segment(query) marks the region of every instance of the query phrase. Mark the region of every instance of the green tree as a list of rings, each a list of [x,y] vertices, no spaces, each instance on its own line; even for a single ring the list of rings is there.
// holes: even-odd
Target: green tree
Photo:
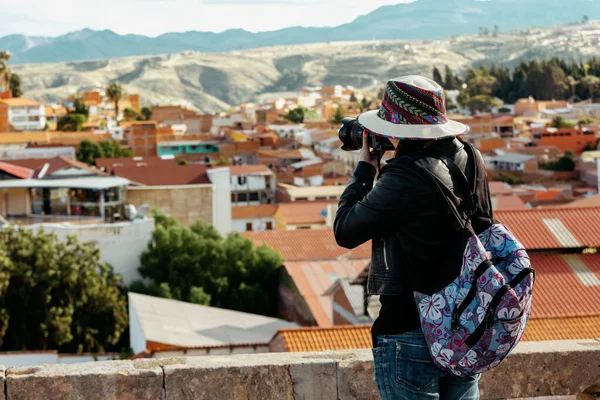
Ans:
[[[445,67],[445,78],[443,86],[444,86],[444,89],[449,90],[455,90],[459,89],[459,83],[452,70],[447,64]]]
[[[128,325],[126,299],[120,287],[120,276],[114,275],[110,265],[101,263],[99,250],[92,243],[78,243],[76,238],[71,236],[65,241],[59,241],[55,235],[33,230],[10,227],[0,231],[0,347],[3,351],[30,350],[58,350],[62,352],[103,352],[115,346]]]
[[[152,110],[150,107],[146,106],[145,106],[141,108],[141,113],[145,121],[146,120],[151,120],[152,116]]]
[[[128,107],[123,111],[123,117],[125,121],[134,121],[140,119],[141,116],[140,115],[137,111],[133,109]]]
[[[573,158],[572,153],[570,154],[565,153],[565,155],[555,162],[551,163],[543,164],[539,165],[542,169],[556,171],[575,171],[576,164]]]
[[[571,75],[570,74],[567,78],[567,83],[571,90],[571,97],[574,98],[576,97],[576,90],[577,86],[580,82],[575,78]]]
[[[81,131],[87,119],[85,115],[83,114],[70,113],[70,114],[65,115],[58,120],[57,127],[57,131]]]
[[[115,118],[118,123],[119,111],[119,100],[123,97],[124,93],[122,86],[117,82],[113,82],[106,88],[106,94],[110,100],[114,102],[115,108]]]
[[[594,92],[600,85],[600,80],[597,76],[591,75],[587,75],[581,79],[581,82],[584,87],[588,89],[589,93],[589,97],[591,100],[591,102],[594,102]]]
[[[16,74],[11,72],[9,86],[12,93],[12,97],[14,98],[18,98],[22,96],[23,92],[21,86],[21,82],[20,77]]]
[[[497,85],[497,80],[490,72],[486,66],[484,65],[476,69],[471,68],[466,72],[465,81],[466,86],[462,89],[457,99],[460,105],[467,108],[473,113],[490,111],[494,107],[501,105],[493,96],[494,91]]]
[[[10,78],[11,74],[8,67],[8,63],[12,55],[9,51],[0,51],[0,92],[3,92],[9,89],[10,85]]]
[[[85,116],[86,120],[86,122],[89,116],[89,109],[85,104],[81,98],[82,97],[76,97],[73,104],[73,114],[80,114]]]
[[[355,103],[358,101],[356,96],[353,92],[350,97],[350,102]]]
[[[266,247],[255,247],[251,241],[237,234],[232,234],[223,239],[212,226],[199,222],[189,227],[183,226],[162,212],[153,210],[156,225],[152,241],[147,250],[141,257],[140,274],[150,282],[148,285],[138,282],[131,286],[130,290],[163,297],[170,296],[174,299],[264,315],[275,316],[277,312],[277,293],[279,269],[284,261],[278,253]]]
[[[439,84],[443,86],[444,82],[440,71],[435,65],[433,68],[432,79]]]
[[[563,118],[564,117],[558,116],[552,120],[551,127],[558,128],[572,128],[577,125],[577,122],[573,121],[568,121]]]
[[[344,117],[343,110],[342,112],[342,108],[338,103],[338,105],[332,117],[331,121],[334,123],[341,123],[341,122]]]
[[[307,108],[302,106],[300,106],[288,111],[284,116],[284,118],[296,124],[300,124],[304,122],[304,119],[307,113]]]
[[[189,165],[189,163],[187,159],[185,158],[181,158],[177,160],[177,164],[180,165]]]
[[[217,166],[227,166],[232,165],[232,163],[230,159],[228,157],[224,156],[220,156],[216,163]]]
[[[105,141],[98,143],[94,143],[86,139],[81,142],[77,154],[77,159],[92,166],[97,158],[128,158],[133,156],[132,150],[121,147],[120,143],[116,141]]]

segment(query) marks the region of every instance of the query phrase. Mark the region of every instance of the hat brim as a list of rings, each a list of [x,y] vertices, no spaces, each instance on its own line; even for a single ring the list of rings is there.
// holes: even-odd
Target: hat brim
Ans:
[[[381,119],[378,115],[378,111],[374,110],[359,115],[358,122],[363,126],[373,132],[382,136],[393,139],[418,140],[437,140],[457,136],[467,133],[469,129],[465,124],[450,120],[446,124],[430,125],[423,125],[395,124]]]

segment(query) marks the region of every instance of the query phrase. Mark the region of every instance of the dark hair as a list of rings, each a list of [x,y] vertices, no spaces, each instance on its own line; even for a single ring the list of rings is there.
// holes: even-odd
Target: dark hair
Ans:
[[[408,155],[413,153],[422,151],[429,143],[433,142],[433,140],[401,140],[398,145],[395,156],[398,157]]]

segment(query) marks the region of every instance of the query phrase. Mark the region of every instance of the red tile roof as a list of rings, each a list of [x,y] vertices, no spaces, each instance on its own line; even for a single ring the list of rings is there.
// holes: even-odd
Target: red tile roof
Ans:
[[[565,204],[564,207],[584,207],[595,206],[600,207],[600,195],[595,195],[579,200],[577,200],[571,203]]]
[[[337,245],[333,233],[333,229],[306,229],[304,230],[274,231],[248,232],[243,233],[243,235],[258,245],[266,245],[280,252],[286,261],[334,260],[339,258],[360,259],[369,259],[371,256],[371,243],[368,242],[352,250],[345,249]]]
[[[7,163],[3,162],[0,162],[0,170],[15,177],[19,179],[27,179],[31,178],[34,174],[34,170],[27,168]]]
[[[531,318],[550,318],[600,315],[600,286],[585,286],[575,273],[568,263],[582,262],[593,275],[600,279],[600,254],[586,255],[566,254],[568,255],[555,254],[551,255],[531,254],[531,264],[538,274],[534,288]]]
[[[587,317],[551,318],[537,319],[530,319],[522,340],[528,341],[574,340],[587,339],[596,339],[600,338],[600,316],[589,316]]]
[[[165,186],[195,184],[208,184],[210,181],[206,172],[207,168],[202,165],[170,165],[167,167],[160,165],[143,166],[119,167],[113,168],[113,175],[125,178],[134,183],[150,186]]]
[[[494,217],[508,226],[509,228],[528,250],[535,250],[573,248],[600,247],[600,207],[589,207],[567,208],[560,208],[531,209],[519,210],[500,210],[494,213]],[[544,221],[552,225],[558,222],[567,229],[558,229],[553,233]],[[572,243],[572,239],[579,243]],[[559,240],[564,240],[562,245]]]
[[[515,195],[502,195],[498,196],[492,197],[492,201],[494,204],[494,210],[522,209],[526,209],[526,205],[520,197]]]
[[[325,328],[319,327],[307,327],[281,330],[274,336],[273,341],[281,338],[284,349],[289,352],[312,352],[333,350],[359,349],[372,347],[371,334],[371,325],[360,325],[350,326],[338,326]]]
[[[274,173],[265,165],[240,165],[238,166],[232,166],[228,167],[232,176],[243,175],[251,175],[255,174],[264,175],[271,175]]]
[[[489,183],[489,187],[491,196],[508,195],[512,195],[513,191],[509,185],[503,182],[494,181],[490,181]]]
[[[286,262],[284,266],[286,270],[294,282],[300,294],[306,302],[318,326],[329,326],[333,325],[333,311],[332,298],[329,296],[323,296],[327,289],[336,282],[339,278],[352,278],[359,274],[365,267],[370,260],[364,259],[363,260],[343,261],[295,262]]]
[[[309,201],[311,202],[295,203],[280,203],[277,215],[278,217],[278,222],[280,220],[287,225],[324,225],[326,222],[326,217],[322,215],[322,211],[327,211],[328,205],[337,203],[337,201],[333,201],[329,202],[325,201]]]
[[[129,158],[99,158],[95,160],[95,164],[98,168],[102,168],[109,173],[116,167],[132,167],[145,165],[146,166],[165,166],[170,167],[176,165],[179,162],[175,159],[164,160],[159,157],[133,157]]]
[[[94,167],[91,167],[85,163],[69,158],[61,156],[57,157],[48,159],[29,159],[5,160],[6,163],[35,170],[34,178],[38,177],[44,166],[48,163],[49,167],[45,173],[45,176],[50,175],[57,171],[67,168],[74,168],[82,170],[85,170],[97,175],[108,175]]]

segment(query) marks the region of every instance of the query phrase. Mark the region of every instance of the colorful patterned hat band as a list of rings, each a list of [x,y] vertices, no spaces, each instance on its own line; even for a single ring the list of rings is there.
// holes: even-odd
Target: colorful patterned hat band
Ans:
[[[399,82],[388,81],[382,102],[382,105],[378,113],[378,117],[388,122],[399,125],[401,124],[414,125],[436,125],[445,124],[449,121],[446,115],[445,99],[443,90],[437,91],[430,91]]]

